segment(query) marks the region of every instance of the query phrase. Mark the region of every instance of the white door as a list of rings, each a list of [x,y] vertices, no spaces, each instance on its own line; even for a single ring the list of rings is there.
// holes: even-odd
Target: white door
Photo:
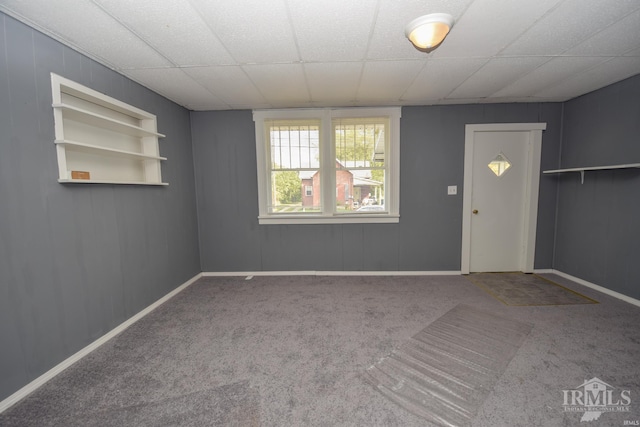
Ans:
[[[462,272],[532,271],[535,246],[535,231],[537,211],[537,199],[540,168],[541,124],[468,125],[465,152],[465,180],[464,195]],[[535,129],[528,129],[522,125],[534,126]]]
[[[474,141],[473,166],[473,181],[471,229],[471,247],[470,272],[520,271],[522,267],[523,246],[524,200],[526,193],[527,159],[529,132],[483,132],[477,134]]]

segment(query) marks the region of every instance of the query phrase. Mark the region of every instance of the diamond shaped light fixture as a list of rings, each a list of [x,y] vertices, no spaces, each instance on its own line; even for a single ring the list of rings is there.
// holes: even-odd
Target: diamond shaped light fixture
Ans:
[[[434,13],[417,18],[410,22],[405,28],[405,35],[414,45],[417,49],[429,51],[433,49],[441,43],[447,35],[454,24],[454,20],[451,15],[443,13]]]

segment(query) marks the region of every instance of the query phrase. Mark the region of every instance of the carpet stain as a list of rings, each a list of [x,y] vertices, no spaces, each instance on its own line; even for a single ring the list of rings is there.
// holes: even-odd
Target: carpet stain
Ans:
[[[536,274],[527,274],[519,272],[508,272],[506,273],[475,273],[465,276],[472,283],[506,305],[511,306],[534,306],[557,305],[590,304],[597,304],[598,302],[581,294]]]

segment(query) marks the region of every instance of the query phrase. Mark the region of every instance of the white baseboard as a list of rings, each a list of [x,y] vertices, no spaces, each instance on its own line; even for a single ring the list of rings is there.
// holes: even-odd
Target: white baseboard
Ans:
[[[33,392],[66,369],[122,332],[174,296],[185,289],[201,277],[202,277],[202,272],[195,276],[152,304],[147,307],[82,349],[60,363],[0,402],[0,414]]]
[[[203,272],[202,276],[214,277],[257,276],[310,276],[308,275],[317,276],[422,276],[445,275],[460,275],[461,271],[247,271],[243,272]]]
[[[555,270],[551,269],[534,269],[533,273],[536,274],[551,274],[555,273]]]
[[[609,289],[587,281],[563,272],[556,270],[550,270],[549,273],[555,274],[562,277],[575,282],[579,284],[590,288],[621,300],[634,305],[640,307],[640,300],[631,297]]]
[[[616,298],[629,303],[640,307],[640,300],[625,295],[601,286],[560,271],[552,269],[538,269],[533,272],[539,274],[555,274],[564,278],[572,281],[600,292]]]
[[[328,276],[422,276],[445,275],[462,275],[461,271],[258,271],[248,272],[203,272],[201,276],[220,277],[244,276],[249,278],[255,276],[284,276],[305,275]],[[533,273],[542,274],[555,274],[577,283],[634,305],[640,306],[640,301],[628,296],[595,284],[554,269],[535,269]]]

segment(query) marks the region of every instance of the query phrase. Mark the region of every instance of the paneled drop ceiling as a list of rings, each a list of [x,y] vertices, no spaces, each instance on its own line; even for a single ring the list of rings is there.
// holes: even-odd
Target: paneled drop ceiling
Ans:
[[[375,106],[515,102],[564,101],[640,73],[640,0],[133,0],[0,0],[0,11],[18,19],[187,108],[197,110],[308,107]],[[418,16],[436,12],[452,14],[457,22],[444,42],[430,54],[416,50],[404,36],[404,26]]]

